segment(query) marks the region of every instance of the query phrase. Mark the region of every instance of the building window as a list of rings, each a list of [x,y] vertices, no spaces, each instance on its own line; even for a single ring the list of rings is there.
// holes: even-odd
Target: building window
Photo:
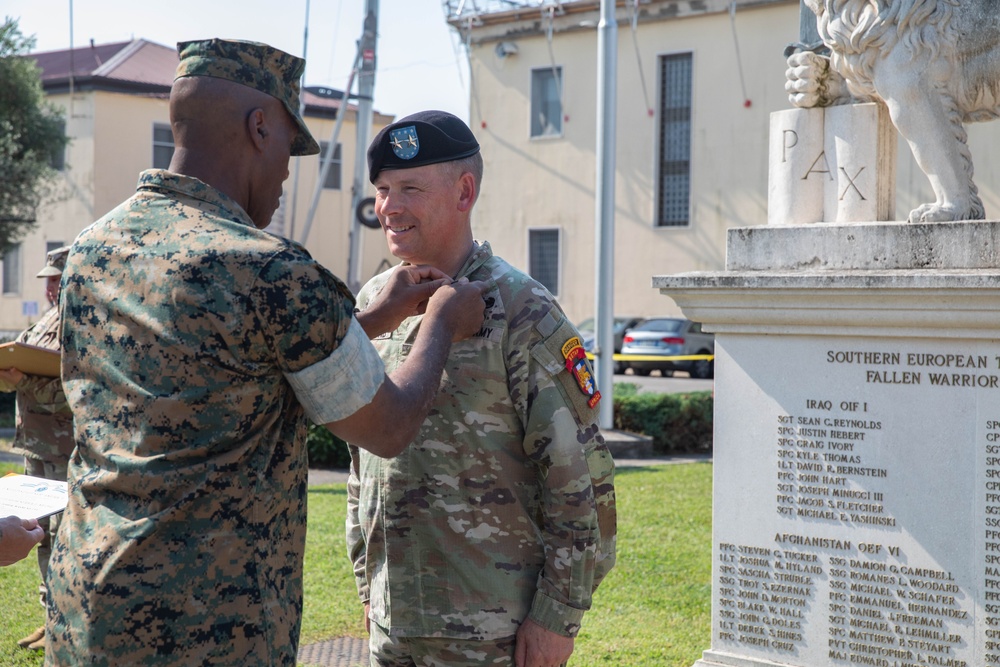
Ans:
[[[561,98],[562,76],[561,67],[549,68],[531,70],[531,137],[553,137],[562,135],[562,105]]]
[[[691,134],[692,70],[692,53],[660,56],[660,111],[658,161],[658,181],[656,225],[660,227],[689,225],[690,212],[690,168]]]
[[[170,126],[165,124],[154,124],[153,129],[153,168],[162,169],[168,169],[174,151],[174,140]]]
[[[21,276],[21,245],[18,244],[11,247],[3,254],[2,265],[3,295],[15,295],[20,294],[21,290],[20,282]]]
[[[325,189],[341,189],[342,144],[338,143],[334,151],[323,187]],[[320,147],[319,162],[321,171],[329,142],[321,142]]]
[[[560,233],[558,229],[529,229],[529,274],[544,286],[556,297],[559,293],[559,283]]]
[[[65,159],[66,145],[62,142],[58,148],[54,148],[49,160],[49,164],[51,168],[57,171],[63,171],[65,168]],[[60,135],[65,137],[66,125],[65,119],[59,119]]]

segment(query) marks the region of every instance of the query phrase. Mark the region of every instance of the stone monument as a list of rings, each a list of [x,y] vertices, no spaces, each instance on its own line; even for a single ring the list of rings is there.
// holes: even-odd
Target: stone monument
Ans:
[[[970,176],[941,176],[949,155],[930,156],[918,137],[908,136],[889,88],[874,77],[881,96],[839,114],[838,105],[777,113],[772,119],[768,226],[729,230],[725,271],[653,277],[653,285],[676,301],[685,314],[716,333],[716,399],[711,643],[698,667],[836,667],[853,665],[983,667],[1000,664],[1000,220],[951,221],[983,216]],[[996,3],[887,0],[850,15],[874,25],[878,6],[900,25],[925,18],[922,40],[933,26],[961,26],[967,36],[977,34],[966,10],[992,7],[988,35],[976,43],[990,64],[1000,35]],[[892,130],[887,114],[907,139],[935,187],[938,200],[909,214],[910,223],[892,220]],[[885,71],[911,38],[894,34],[867,48],[884,50],[851,56],[871,61],[875,71]],[[843,29],[843,17],[823,17],[828,7],[852,2],[807,3],[820,14],[820,36]],[[951,63],[928,60],[932,72],[955,71]],[[1000,90],[1000,75],[990,75],[980,90]],[[803,91],[799,71],[790,84],[793,99]],[[938,48],[939,58],[957,58],[954,51]]]

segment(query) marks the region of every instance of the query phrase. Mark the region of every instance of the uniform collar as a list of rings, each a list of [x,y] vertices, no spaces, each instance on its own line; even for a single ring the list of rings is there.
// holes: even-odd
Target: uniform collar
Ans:
[[[232,221],[255,227],[251,219],[240,205],[230,197],[213,187],[194,177],[175,173],[161,169],[152,169],[141,172],[136,191],[155,191],[192,198],[204,202],[210,206],[218,209],[218,215]]]
[[[493,257],[491,247],[488,241],[479,242],[473,241],[473,250],[460,270],[455,277],[455,279],[469,276]]]

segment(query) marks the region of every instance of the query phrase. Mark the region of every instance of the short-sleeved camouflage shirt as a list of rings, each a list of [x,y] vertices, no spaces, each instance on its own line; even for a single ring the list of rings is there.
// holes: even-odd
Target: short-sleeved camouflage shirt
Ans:
[[[50,564],[46,665],[204,665],[241,667],[295,664],[301,612],[307,466],[303,443],[309,422],[286,377],[332,358],[353,324],[353,299],[342,283],[291,242],[257,229],[237,202],[199,180],[154,169],[141,174],[137,194],[79,234],[68,257],[62,292],[63,384],[74,415],[77,447],[69,467],[70,498]]]
[[[559,634],[575,636],[595,590],[614,562],[616,521],[612,458],[598,428],[595,403],[568,368],[565,353],[579,335],[545,287],[496,256],[483,242],[458,275],[487,282],[485,324],[475,337],[453,344],[437,398],[415,441],[397,457],[385,460],[353,448],[354,465],[348,487],[347,537],[361,599],[371,603],[371,619],[395,636],[460,638],[464,640],[490,640],[513,636],[526,617]],[[392,333],[373,340],[390,371],[406,360],[422,319],[413,316]],[[387,272],[371,280],[358,295],[362,308],[386,284]]]

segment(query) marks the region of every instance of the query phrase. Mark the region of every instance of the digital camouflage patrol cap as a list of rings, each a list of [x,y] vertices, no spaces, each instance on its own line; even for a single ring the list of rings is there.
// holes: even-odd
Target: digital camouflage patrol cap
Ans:
[[[204,76],[229,80],[263,92],[280,100],[297,125],[299,130],[291,149],[291,155],[311,155],[319,153],[319,146],[308,130],[299,112],[300,81],[305,65],[304,60],[262,43],[236,40],[210,39],[178,43],[179,62],[174,79],[191,76]]]
[[[64,246],[47,252],[46,257],[46,266],[35,276],[41,278],[46,278],[50,276],[58,276],[62,274],[65,267],[66,261],[70,246]]]
[[[443,111],[432,110],[419,112],[403,118],[383,128],[376,136],[370,145],[367,154],[370,180],[373,184],[379,172],[384,169],[404,169],[467,158],[479,152],[480,146],[470,128],[458,117]]]

